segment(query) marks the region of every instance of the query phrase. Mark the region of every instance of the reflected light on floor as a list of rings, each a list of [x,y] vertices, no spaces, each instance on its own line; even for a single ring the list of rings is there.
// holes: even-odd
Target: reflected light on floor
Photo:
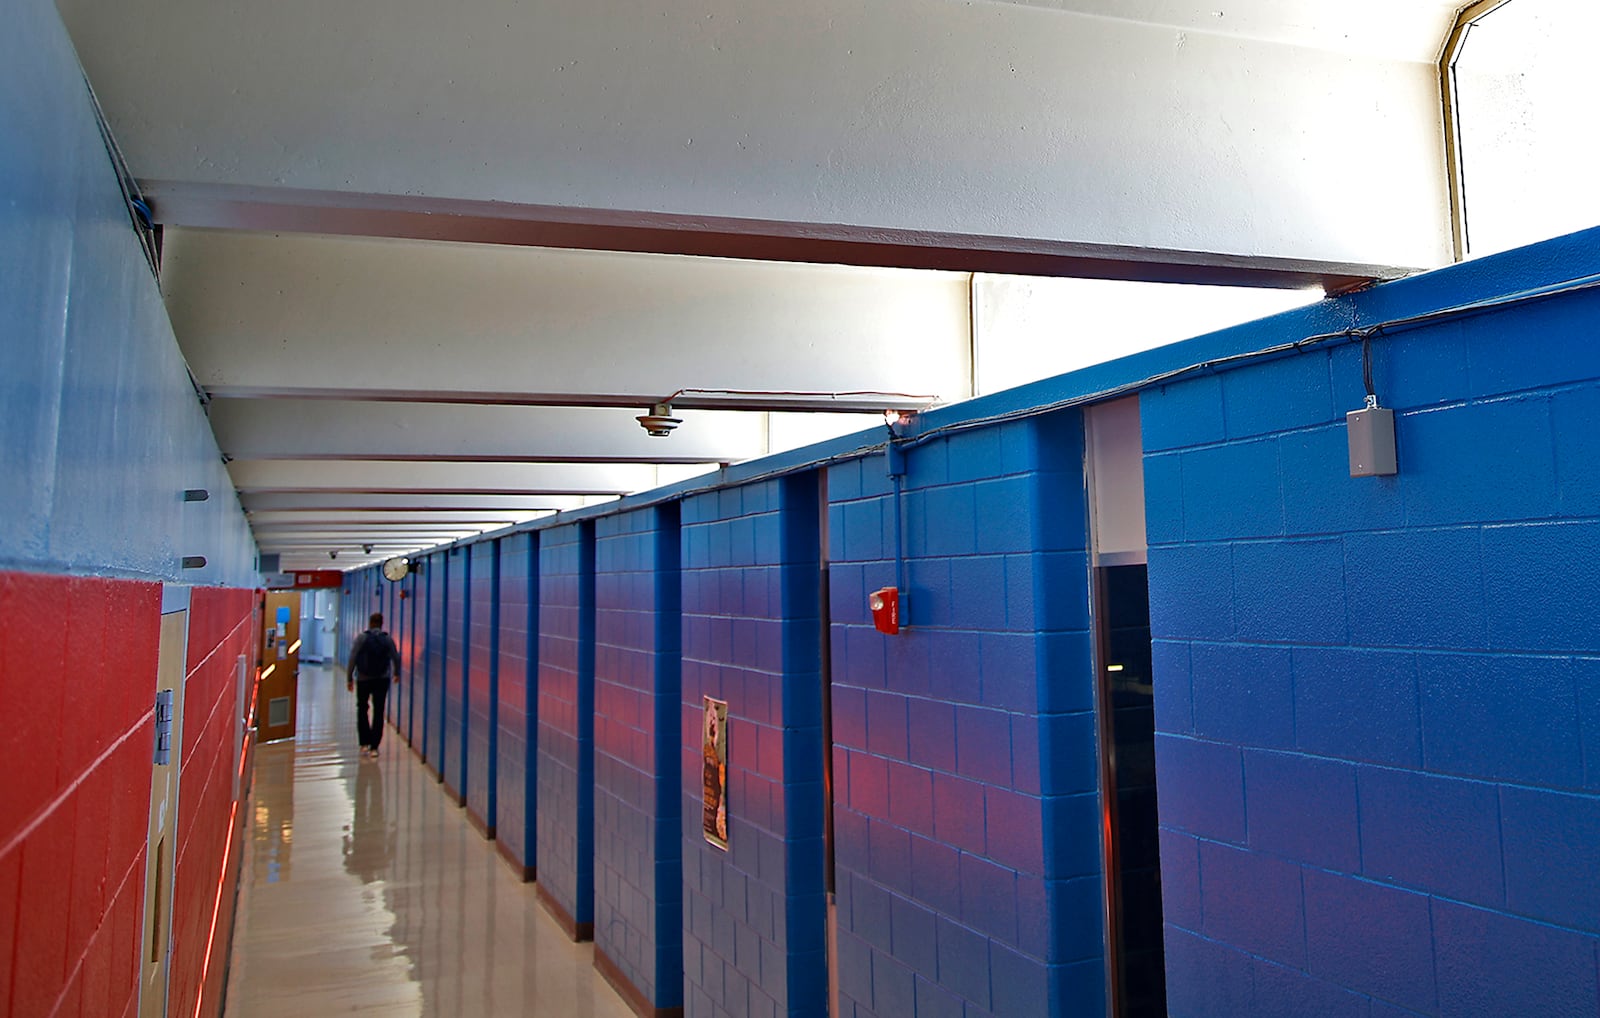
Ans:
[[[403,1018],[534,1016],[626,1018],[632,1013],[592,967],[592,946],[571,943],[536,902],[533,885],[520,882],[391,728],[385,735],[381,761],[359,761],[354,737],[354,698],[329,667],[302,666],[296,740],[257,748],[250,830],[243,851],[240,898],[225,1009],[228,1018],[261,1016],[311,1018],[360,1012]]]

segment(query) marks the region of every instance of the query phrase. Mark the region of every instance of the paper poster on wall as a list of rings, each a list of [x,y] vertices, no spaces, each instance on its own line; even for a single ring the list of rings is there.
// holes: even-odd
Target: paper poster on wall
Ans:
[[[703,697],[702,743],[703,763],[703,830],[707,842],[723,850],[728,850],[728,828],[726,782],[727,772],[727,702]]]

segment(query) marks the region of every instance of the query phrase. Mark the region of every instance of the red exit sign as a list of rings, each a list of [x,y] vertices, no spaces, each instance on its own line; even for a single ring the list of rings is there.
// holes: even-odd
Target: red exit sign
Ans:
[[[291,572],[294,581],[293,586],[297,589],[336,588],[343,585],[343,574],[337,570],[296,570]]]

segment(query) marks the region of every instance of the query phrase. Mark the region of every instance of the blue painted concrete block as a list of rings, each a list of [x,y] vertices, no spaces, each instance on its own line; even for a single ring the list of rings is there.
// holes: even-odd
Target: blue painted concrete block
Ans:
[[[1016,871],[973,854],[963,854],[959,862],[961,886],[961,910],[958,914],[960,921],[985,936],[1001,942],[1015,943],[1017,930]]]
[[[947,444],[949,483],[958,484],[996,476],[1002,456],[1003,441],[1000,428],[981,428],[962,432],[951,436]]]
[[[1044,843],[1046,872],[1061,878],[1100,874],[1099,834],[1101,818],[1097,794],[1047,796],[1043,801]]]
[[[1369,1018],[1369,1002],[1367,998],[1289,967],[1258,960],[1253,965],[1253,1003],[1251,1014],[1292,1016],[1296,1018]]]
[[[1034,512],[1032,506],[1034,479],[1029,477],[1012,477],[973,485],[976,516],[976,553],[981,554],[1034,551],[1033,534]],[[989,470],[995,469],[991,462]]]
[[[1554,444],[1548,399],[1543,396],[1398,415],[1396,425],[1401,481],[1409,526],[1424,526],[1468,522],[1495,522],[1553,515],[1555,508]],[[1492,464],[1493,483],[1486,483],[1485,467]]]
[[[1053,927],[1048,931],[1049,957],[1064,962],[1083,960],[1099,961],[1104,948],[1103,917],[1103,881],[1097,875],[1048,882],[1046,890],[1050,910],[1054,913]],[[1029,950],[1028,938],[1023,938],[1020,945],[1025,952],[1039,954]],[[1025,881],[1019,881],[1019,889],[1028,886]]]
[[[1277,962],[1301,968],[1305,967],[1305,919],[1300,867],[1290,862],[1212,842],[1200,842],[1200,855],[1203,927],[1204,935]]]
[[[1432,1012],[1436,1006],[1437,993],[1434,975],[1429,899],[1425,895],[1308,867],[1304,872],[1309,972],[1342,986],[1418,1010]]]
[[[1310,644],[1344,644],[1347,640],[1343,543],[1335,540],[1301,540],[1278,542],[1245,542],[1235,545],[1233,557],[1233,593],[1240,640]]]
[[[1292,748],[1294,742],[1293,687],[1289,648],[1231,644],[1195,644],[1191,646],[1194,729],[1198,736],[1223,742],[1272,748]]]
[[[1231,594],[1232,548],[1225,544],[1150,547],[1148,567],[1152,637],[1158,639],[1230,640],[1235,635],[1235,617]]]
[[[940,984],[970,1002],[986,1009],[991,1007],[989,941],[984,936],[962,924],[941,915],[937,921],[937,936],[939,961],[938,980]]]
[[[1279,441],[1280,455],[1285,479],[1284,494],[1286,532],[1291,535],[1333,534],[1398,527],[1405,520],[1398,477],[1350,477],[1348,466],[1348,432],[1343,420],[1332,426],[1282,435]],[[1348,408],[1357,409],[1362,405],[1359,398]]]
[[[1585,787],[1591,791],[1600,791],[1600,660],[1592,658],[1574,659],[1573,665],[1580,721],[1580,734],[1585,762]]]
[[[977,552],[977,521],[975,500],[972,485],[961,485],[927,489],[916,503],[920,509],[924,538],[922,553],[931,556],[970,556]],[[908,511],[908,523],[916,524],[917,515]]]
[[[1098,762],[1096,752],[1096,724],[1094,714],[1086,713],[1042,716],[1037,721],[1042,733],[1040,753],[1045,793],[1055,795],[1093,791],[1098,785]]]
[[[1486,636],[1479,534],[1473,529],[1423,531],[1410,530],[1375,534],[1352,534],[1345,538],[1350,640],[1359,646],[1458,649],[1485,647]]]
[[[1505,787],[1500,791],[1506,872],[1506,905],[1513,912],[1600,934],[1600,796],[1564,794],[1527,788]]]
[[[1421,728],[1418,701],[1416,658],[1413,653],[1298,647],[1292,650],[1296,744],[1300,749],[1320,755],[1413,768],[1421,767]]]
[[[1184,453],[1182,461],[1184,536],[1190,542],[1276,536],[1284,534],[1284,517],[1281,468],[1276,440],[1266,439],[1219,446]]]
[[[1429,771],[1564,787],[1579,787],[1584,777],[1572,668],[1567,661],[1545,658],[1520,658],[1507,655],[1423,655],[1418,658],[1424,756]]]
[[[1497,316],[1466,318],[1459,325],[1468,350],[1470,392],[1484,396],[1543,388],[1576,379],[1591,379],[1600,374],[1600,357],[1589,342],[1573,342],[1574,338],[1592,334],[1594,303],[1592,294],[1527,304],[1519,307],[1511,323],[1516,335],[1545,338],[1546,344],[1508,341],[1507,322]]]
[[[1147,453],[1221,441],[1226,438],[1221,379],[1211,375],[1147,390],[1140,394],[1140,417],[1143,445]]]
[[[914,1014],[916,1005],[914,974],[911,968],[880,952],[875,952],[872,977],[874,1013],[885,1016]]]
[[[1044,1015],[1050,1013],[1048,997],[1050,973],[1045,965],[1038,960],[1018,953],[1002,945],[991,943],[989,957],[991,976],[992,1009],[996,1015]]]
[[[1243,844],[1245,839],[1245,821],[1243,775],[1241,750],[1236,746],[1158,734],[1156,740],[1156,760],[1160,817],[1163,826],[1203,837]]]
[[[1005,785],[1011,782],[1010,718],[1004,712],[975,707],[957,706],[956,713],[957,757],[960,774],[982,782]]]
[[[1371,878],[1393,882],[1474,903],[1496,905],[1505,901],[1496,788],[1490,784],[1362,765],[1356,774],[1360,799],[1364,873]]]
[[[908,758],[912,763],[947,772],[956,772],[955,706],[945,702],[913,696],[907,700],[908,718]]]
[[[1159,831],[1163,918],[1166,922],[1193,932],[1200,931],[1202,919],[1200,887],[1199,840],[1193,836],[1169,828]]]
[[[1251,849],[1346,872],[1355,872],[1361,867],[1355,768],[1351,764],[1300,755],[1246,749],[1244,755],[1248,842]]]
[[[1595,584],[1595,563],[1600,560],[1600,524],[1568,522],[1559,524],[1485,528],[1482,533],[1485,593],[1490,647],[1546,653],[1563,650],[1591,652],[1600,645],[1600,593]]]
[[[987,825],[984,818],[984,787],[978,782],[935,772],[932,777],[933,789],[933,833],[939,840],[962,850],[981,854],[987,850]]]
[[[933,912],[899,895],[892,895],[890,903],[890,916],[892,951],[895,957],[915,971],[927,975],[936,974],[938,960],[935,916]]]
[[[1177,543],[1183,540],[1183,499],[1181,453],[1156,454],[1143,457],[1147,542],[1152,545]]]
[[[964,1005],[961,998],[927,979],[920,976],[916,979],[915,990],[915,1018],[964,1018]]]
[[[917,900],[940,914],[951,916],[959,914],[959,863],[960,851],[943,841],[912,835],[910,839],[911,865],[910,869],[911,895]]]
[[[1236,439],[1326,423],[1334,417],[1327,353],[1318,352],[1266,361],[1248,370],[1221,374],[1223,405],[1229,439]]]
[[[1165,929],[1165,956],[1168,992],[1168,1015],[1172,1018],[1238,1018],[1253,1013],[1254,966],[1247,956],[1220,943],[1169,925]]]
[[[1573,517],[1592,517],[1600,514],[1600,430],[1593,425],[1600,420],[1600,385],[1589,383],[1580,388],[1554,393],[1551,398],[1552,429],[1555,440],[1555,468],[1557,480],[1557,497],[1561,515]]]
[[[1574,932],[1437,899],[1432,903],[1441,1014],[1450,1016],[1491,1015],[1590,1015],[1600,1008],[1600,988],[1597,983],[1595,935]]]
[[[1152,660],[1155,726],[1157,730],[1174,734],[1191,734],[1194,730],[1190,643],[1167,640],[1154,640],[1152,644]]]

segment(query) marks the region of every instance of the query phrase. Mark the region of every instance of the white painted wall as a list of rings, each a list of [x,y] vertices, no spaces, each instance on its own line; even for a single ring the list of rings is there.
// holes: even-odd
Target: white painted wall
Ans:
[[[987,394],[1246,322],[1322,299],[1321,290],[1283,290],[976,274],[973,279],[978,393]]]
[[[6,6],[6,28],[0,35],[0,227],[0,495],[0,569],[134,576],[187,583],[255,586],[255,549],[202,410],[186,376],[157,288],[134,233],[72,49],[55,9],[47,0],[19,0]],[[208,488],[208,502],[183,503],[185,488]],[[182,570],[182,556],[205,555],[206,569]]]
[[[1092,536],[1095,565],[1125,565],[1147,562],[1147,547],[1143,460],[1138,396],[1092,405],[1085,412],[1089,483],[1092,501]]]
[[[1419,267],[1443,264],[1449,253],[1438,90],[1432,66],[1021,5],[930,0],[818,0],[800,5],[714,0],[643,6],[623,0],[366,0],[217,3],[212,0],[63,0],[62,7],[137,174],[145,178],[723,216]]]

